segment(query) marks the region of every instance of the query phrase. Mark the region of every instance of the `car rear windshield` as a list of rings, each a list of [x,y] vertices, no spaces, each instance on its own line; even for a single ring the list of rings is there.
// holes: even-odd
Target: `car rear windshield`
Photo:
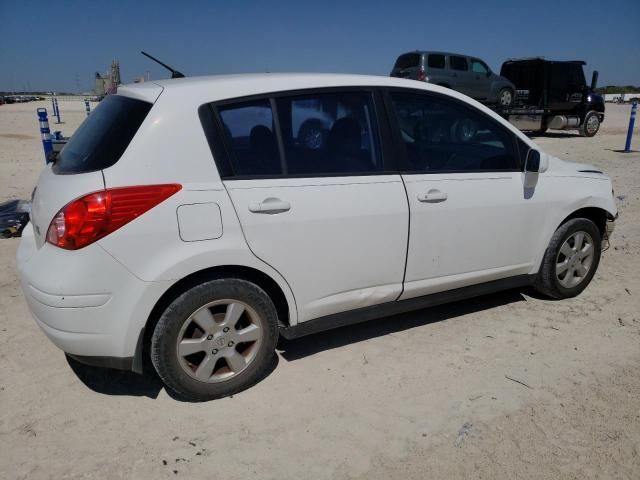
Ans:
[[[399,56],[395,64],[394,69],[401,70],[418,67],[420,62],[421,55],[417,53],[410,53]]]
[[[53,167],[54,174],[73,174],[91,172],[107,168],[115,164],[123,154],[153,105],[143,101],[121,96],[107,96],[81,125],[61,151]]]

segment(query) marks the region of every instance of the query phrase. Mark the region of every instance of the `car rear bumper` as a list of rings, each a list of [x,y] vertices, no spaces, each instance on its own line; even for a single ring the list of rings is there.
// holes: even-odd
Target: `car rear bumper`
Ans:
[[[77,251],[68,251],[46,244],[38,249],[33,234],[33,227],[29,224],[25,229],[18,249],[17,264],[23,291],[29,308],[37,324],[53,343],[65,352],[85,363],[122,368],[131,368],[132,359],[135,355],[141,332],[154,305],[169,285],[165,282],[145,282],[136,277],[96,243]]]

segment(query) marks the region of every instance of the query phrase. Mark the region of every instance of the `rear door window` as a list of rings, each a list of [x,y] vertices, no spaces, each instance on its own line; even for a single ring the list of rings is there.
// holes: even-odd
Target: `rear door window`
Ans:
[[[125,151],[152,107],[152,103],[117,95],[106,97],[76,131],[60,153],[53,167],[53,172],[57,174],[74,174],[91,172],[104,169],[113,165],[118,161]]]
[[[428,56],[428,67],[430,68],[434,68],[441,69],[445,68],[445,56],[440,54],[431,54],[429,55]]]
[[[467,71],[468,69],[467,59],[465,57],[455,56],[450,56],[450,63],[451,69],[456,70],[463,71]]]
[[[226,134],[228,147],[230,151],[232,168],[234,176],[249,176],[278,175],[283,173],[274,127],[274,118],[269,99],[265,99],[254,102],[220,108],[219,113]]]

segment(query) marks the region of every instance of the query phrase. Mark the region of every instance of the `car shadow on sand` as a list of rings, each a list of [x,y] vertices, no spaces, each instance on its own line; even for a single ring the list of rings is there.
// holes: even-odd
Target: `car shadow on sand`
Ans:
[[[90,389],[95,392],[107,395],[120,396],[143,396],[156,399],[163,385],[156,373],[145,366],[145,374],[141,375],[130,371],[119,370],[86,365],[79,362],[70,356],[66,356],[67,361],[71,369],[82,383]]]
[[[292,361],[325,351],[368,340],[374,338],[434,323],[520,301],[527,301],[522,293],[524,289],[513,289],[456,302],[374,320],[327,331],[293,340],[279,339],[278,350],[283,359]]]
[[[525,301],[522,292],[529,290],[515,289],[406,313],[383,318],[327,331],[294,340],[280,339],[277,349],[280,355],[274,355],[268,368],[254,383],[258,383],[270,375],[276,368],[280,358],[290,362],[324,351],[342,347],[371,339],[438,322],[516,302]],[[133,372],[90,366],[81,363],[71,357],[66,356],[69,366],[81,382],[92,391],[103,395],[145,397],[156,399],[164,386],[150,362],[146,361],[142,375]],[[166,394],[179,401],[185,401],[168,390]]]
[[[69,366],[81,382],[92,391],[105,395],[114,396],[122,396],[145,397],[156,399],[164,386],[150,361],[145,361],[143,368],[144,374],[138,374],[134,372],[86,365],[79,362],[70,356],[66,356]],[[263,374],[252,383],[248,388],[260,382],[270,375],[276,368],[280,358],[274,354],[268,367]],[[187,401],[167,388],[166,393],[176,401]]]
[[[543,133],[533,132],[524,132],[527,137],[531,139],[542,138],[554,138],[558,139],[569,138],[577,138],[581,137],[579,133],[559,132],[547,132]]]

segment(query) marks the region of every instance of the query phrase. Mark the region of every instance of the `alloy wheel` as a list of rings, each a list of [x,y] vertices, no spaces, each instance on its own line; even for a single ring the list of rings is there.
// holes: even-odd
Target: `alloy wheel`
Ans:
[[[572,288],[584,281],[590,271],[594,257],[594,243],[592,237],[586,232],[582,231],[578,231],[569,236],[562,245],[558,253],[556,260],[556,276],[561,286],[565,288]]]
[[[500,97],[500,101],[501,105],[506,106],[507,106],[511,105],[512,101],[512,95],[511,91],[507,90],[503,91]]]
[[[180,366],[192,378],[207,383],[215,383],[228,380],[245,370],[256,356],[262,343],[265,330],[264,322],[253,308],[245,303],[237,300],[225,299],[212,302],[195,311],[184,323],[178,335],[176,349]]]
[[[598,131],[600,123],[599,119],[597,115],[592,115],[587,119],[586,128],[586,129],[589,135],[593,135]]]

